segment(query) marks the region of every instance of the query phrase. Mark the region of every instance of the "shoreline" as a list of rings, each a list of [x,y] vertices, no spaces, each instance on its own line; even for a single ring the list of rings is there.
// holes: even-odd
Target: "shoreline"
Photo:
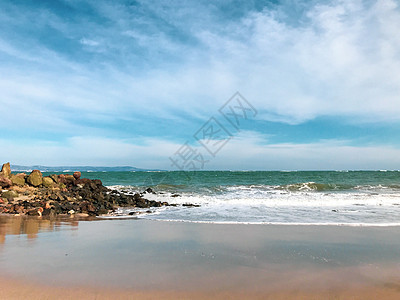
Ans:
[[[395,228],[400,227],[400,223],[344,223],[314,223],[284,222],[242,222],[220,221],[201,221],[158,219],[149,219],[140,217],[141,214],[147,213],[138,211],[134,214],[119,215],[111,214],[113,213],[97,216],[93,216],[82,214],[60,214],[53,216],[36,216],[0,213],[0,218],[21,218],[30,220],[47,221],[57,222],[58,221],[86,221],[84,222],[115,220],[138,220],[155,222],[168,223],[198,224],[221,225],[246,225],[250,226],[254,225],[259,226],[269,226],[298,227],[334,227],[367,228]]]

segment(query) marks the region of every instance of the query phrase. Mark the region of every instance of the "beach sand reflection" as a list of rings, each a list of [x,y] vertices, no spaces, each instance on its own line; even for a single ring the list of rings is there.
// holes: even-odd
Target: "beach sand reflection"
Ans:
[[[38,217],[31,217],[9,216],[0,216],[0,244],[4,244],[6,241],[6,237],[10,235],[24,235],[27,239],[32,240],[37,239],[40,232],[47,232],[63,230],[78,230],[79,220],[73,219],[64,218],[54,219],[45,219]]]

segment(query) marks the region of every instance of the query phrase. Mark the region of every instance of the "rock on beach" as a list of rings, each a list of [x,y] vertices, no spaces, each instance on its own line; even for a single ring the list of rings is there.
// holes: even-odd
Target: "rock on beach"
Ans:
[[[11,170],[10,163],[6,163],[5,165],[4,163],[0,172],[0,176],[5,176],[3,177],[9,178],[11,175]]]
[[[29,176],[27,178],[27,183],[35,187],[36,187],[40,186],[43,182],[43,177],[41,171],[37,170],[33,170]]]
[[[12,181],[8,178],[1,175],[0,176],[0,187],[4,188],[8,188],[9,187],[12,185]]]
[[[24,186],[26,182],[25,181],[26,174],[24,173],[18,173],[20,174],[11,175],[11,177],[12,185],[23,186]]]

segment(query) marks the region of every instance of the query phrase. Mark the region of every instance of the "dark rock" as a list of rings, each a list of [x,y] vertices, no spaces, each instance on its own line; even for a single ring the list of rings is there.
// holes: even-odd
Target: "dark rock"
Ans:
[[[38,209],[32,209],[34,210],[29,210],[26,214],[30,216],[42,216],[42,214],[43,208],[42,210]]]
[[[80,184],[84,185],[92,183],[91,182],[91,180],[87,178],[79,178],[81,179],[77,179],[75,183],[76,183],[76,185]]]
[[[103,187],[102,181],[98,179],[95,179],[91,181],[95,184],[95,185],[99,187]]]
[[[183,204],[182,205],[182,206],[187,207],[200,207],[200,205],[193,204],[187,203]]]
[[[143,193],[149,193],[156,194],[150,187],[146,189]]]
[[[83,212],[95,212],[96,210],[92,203],[88,202],[90,201],[85,201],[80,204],[80,210]]]
[[[26,209],[30,207],[30,202],[26,201],[24,201],[20,204]]]
[[[18,204],[14,204],[11,209],[11,211],[15,212],[13,213],[17,213],[19,214],[24,212],[24,208],[20,205]]]
[[[55,217],[56,215],[56,213],[54,209],[49,208],[45,208],[42,213],[42,216],[51,217]]]
[[[74,185],[76,184],[76,180],[74,176],[69,174],[66,174],[65,177],[65,184],[68,186]]]
[[[56,175],[57,177],[58,183],[66,184],[67,183],[66,179],[65,174],[59,174],[61,175]]]
[[[101,209],[97,210],[97,214],[99,215],[103,215],[108,214],[109,211],[108,210],[104,208],[99,208]]]
[[[172,194],[171,197],[181,197],[181,195],[177,194]]]

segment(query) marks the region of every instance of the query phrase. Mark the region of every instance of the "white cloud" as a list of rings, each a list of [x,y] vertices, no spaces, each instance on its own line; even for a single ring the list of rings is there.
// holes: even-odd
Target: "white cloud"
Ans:
[[[156,99],[161,107],[173,107],[185,110],[189,113],[201,112],[208,114],[215,109],[216,101],[224,102],[236,89],[240,91],[261,111],[265,112],[259,116],[274,115],[285,121],[292,123],[300,122],[324,115],[340,115],[353,118],[353,120],[379,122],[400,121],[400,76],[398,71],[400,67],[400,32],[395,28],[400,28],[400,12],[396,1],[385,0],[371,4],[361,1],[333,1],[328,4],[309,7],[306,19],[301,19],[297,27],[285,22],[279,13],[274,13],[268,10],[249,14],[239,22],[232,23],[222,29],[203,23],[194,22],[189,24],[190,30],[202,44],[199,48],[195,48],[182,56],[183,66],[172,71],[168,68],[151,71],[144,76],[135,77],[132,92],[137,91],[140,99],[146,101]],[[154,38],[139,35],[141,41],[148,43]],[[179,26],[184,26],[181,22],[177,21]]]
[[[101,44],[97,41],[91,39],[83,38],[80,41],[80,43],[83,45],[95,47],[100,45]]]
[[[400,28],[400,12],[395,1],[379,1],[374,5],[369,6],[364,2],[332,1],[330,5],[317,5],[309,10],[307,20],[295,27],[280,20],[276,15],[266,11],[249,15],[241,24],[233,24],[230,29],[234,37],[205,32],[200,34],[203,42],[210,45],[215,59],[228,66],[229,75],[236,74],[231,84],[254,102],[257,107],[284,116],[289,116],[294,120],[300,121],[323,115],[342,115],[353,116],[364,120],[372,118],[376,121],[399,120],[400,112],[400,76],[398,71],[400,66],[400,31],[394,31],[395,27]],[[235,33],[240,33],[243,39],[239,39]]]
[[[154,33],[157,27],[148,20],[140,20],[152,29],[148,32],[135,29],[128,13],[118,6],[99,5],[97,9],[118,24],[113,27],[96,29],[92,23],[83,23],[106,43],[102,51],[108,51],[101,64],[95,67],[63,57],[39,44],[35,45],[38,54],[33,58],[39,65],[29,67],[32,76],[28,79],[40,90],[45,91],[51,89],[54,94],[49,100],[70,107],[75,107],[83,112],[95,109],[110,112],[109,102],[113,102],[111,110],[123,113],[134,107],[149,114],[156,108],[161,116],[169,114],[169,110],[181,110],[189,114],[210,115],[218,105],[216,101],[223,103],[234,91],[239,90],[255,105],[265,118],[274,115],[280,119],[292,123],[300,122],[322,115],[337,115],[352,116],[362,120],[385,121],[400,120],[400,76],[398,71],[400,67],[400,13],[396,1],[382,0],[370,5],[362,1],[333,1],[325,5],[316,5],[308,8],[306,19],[301,18],[297,27],[287,23],[280,13],[268,11],[252,12],[238,22],[230,23],[220,28],[206,7],[196,7],[197,11],[190,11],[190,7],[156,11],[183,32],[192,34],[201,44],[189,45],[162,32]],[[132,57],[123,55],[133,55],[135,51],[129,42],[120,39],[124,36],[134,38],[155,57],[161,52],[179,56],[179,62],[171,64],[167,58],[158,65],[151,66],[151,57],[143,57],[144,61],[150,59],[148,69],[136,68]],[[52,27],[57,28],[70,39],[83,29],[77,25],[66,27],[66,21],[42,11],[41,24],[48,18]],[[2,42],[0,49],[20,59],[30,58],[28,52]],[[119,69],[111,59],[119,53],[113,47],[124,49],[119,58],[127,66],[127,70]],[[78,42],[89,47],[100,47],[100,41],[82,37]],[[23,84],[22,75],[14,71],[15,77],[9,77],[17,84]],[[188,18],[201,13],[206,16],[207,22]],[[179,21],[167,16],[166,11],[180,16]],[[8,73],[10,66],[4,66],[1,73]],[[62,78],[56,82],[48,78]],[[7,101],[15,101],[16,94]],[[2,92],[9,92],[6,87],[2,87]],[[190,16],[185,18],[183,12]]]
[[[200,145],[193,145],[194,149],[203,153],[205,160],[210,161],[205,165],[205,169],[246,170],[314,170],[381,169],[400,169],[400,149],[388,146],[349,146],[348,141],[328,140],[306,144],[294,144],[290,143],[274,144],[268,144],[268,136],[262,135],[255,132],[244,132],[230,141],[219,151],[215,157],[211,157]],[[169,159],[181,146],[181,144],[161,139],[151,139],[143,138],[140,142],[108,138],[102,138],[86,136],[76,136],[63,143],[40,141],[28,144],[1,140],[0,157],[5,157],[15,164],[23,164],[62,165],[129,165],[144,168],[157,168],[174,170]]]

